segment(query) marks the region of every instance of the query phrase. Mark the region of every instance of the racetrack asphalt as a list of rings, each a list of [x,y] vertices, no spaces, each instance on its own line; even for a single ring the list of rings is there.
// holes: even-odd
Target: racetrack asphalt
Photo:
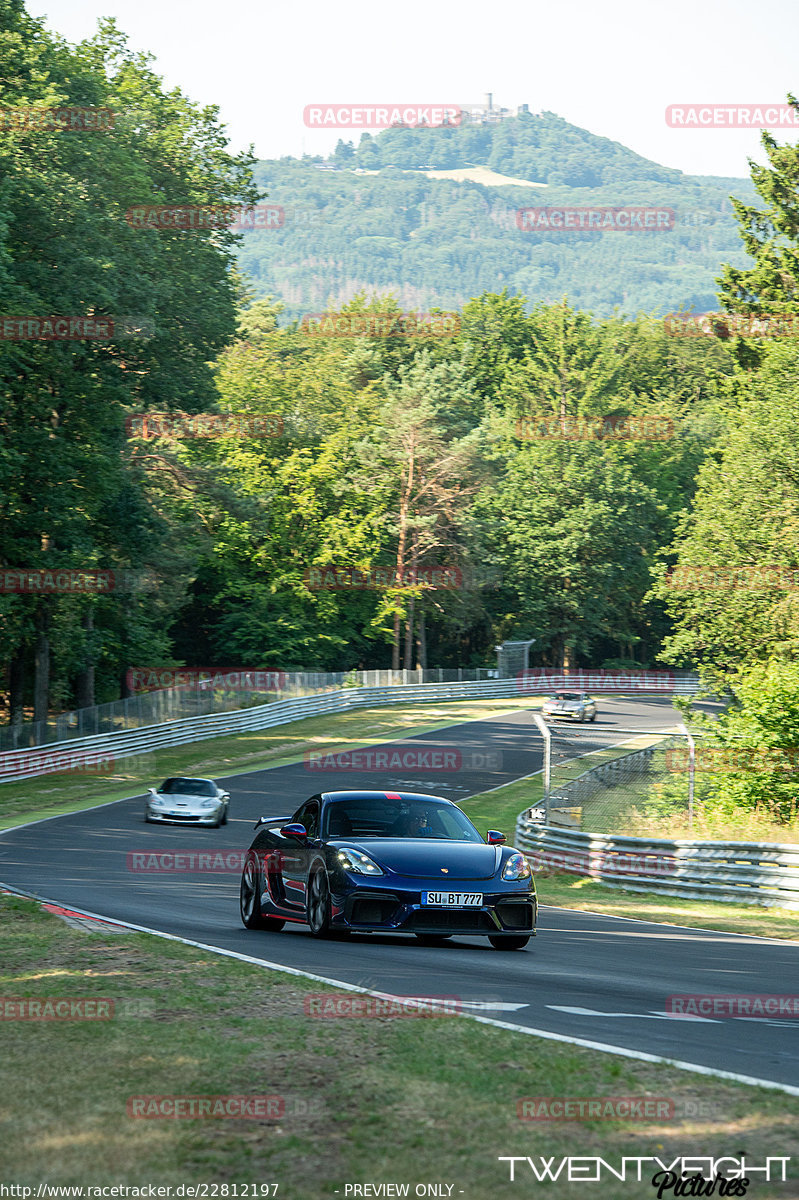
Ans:
[[[370,788],[430,792],[458,801],[541,769],[543,743],[528,711],[520,711],[402,739],[401,746],[421,749],[410,769],[383,773],[347,770],[319,771],[300,763],[220,779],[231,793],[230,822],[219,830],[144,824],[142,796],[0,832],[0,883],[115,919],[358,986],[398,995],[458,997],[465,1010],[521,1026],[786,1085],[799,1086],[799,1019],[743,1017],[679,1018],[666,1013],[670,995],[799,995],[799,944],[541,906],[538,936],[521,952],[496,953],[484,939],[457,937],[433,949],[405,936],[354,935],[343,941],[314,940],[305,926],[288,927],[278,934],[243,929],[238,914],[239,872],[161,872],[131,869],[133,852],[245,850],[259,816],[290,815],[306,797],[321,790]],[[679,719],[667,699],[601,699],[598,724],[557,729],[557,755],[569,757],[628,739],[621,729],[651,730],[673,727]],[[425,764],[424,750],[461,751],[463,765],[446,772]]]

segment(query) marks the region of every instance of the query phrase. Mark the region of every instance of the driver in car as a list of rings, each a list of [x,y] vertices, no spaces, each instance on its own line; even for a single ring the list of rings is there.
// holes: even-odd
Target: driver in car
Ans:
[[[428,814],[426,810],[417,809],[401,816],[396,823],[396,836],[419,837],[434,836],[428,818]]]

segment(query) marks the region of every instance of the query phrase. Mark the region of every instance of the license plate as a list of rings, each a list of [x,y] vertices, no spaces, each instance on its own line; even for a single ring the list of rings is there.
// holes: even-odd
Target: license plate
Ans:
[[[427,892],[422,894],[422,904],[427,906],[444,907],[480,907],[483,902],[483,895],[478,893],[452,892]]]

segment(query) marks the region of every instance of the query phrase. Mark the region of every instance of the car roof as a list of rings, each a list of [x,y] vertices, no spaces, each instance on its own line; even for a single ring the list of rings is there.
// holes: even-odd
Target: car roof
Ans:
[[[348,799],[367,800],[373,800],[398,799],[402,801],[419,800],[434,801],[451,805],[455,807],[459,807],[448,799],[435,795],[411,792],[405,792],[366,790],[345,790],[321,793],[322,801],[336,801]]]

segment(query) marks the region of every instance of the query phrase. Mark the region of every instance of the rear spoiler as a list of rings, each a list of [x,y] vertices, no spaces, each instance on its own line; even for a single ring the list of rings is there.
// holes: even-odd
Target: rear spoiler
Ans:
[[[267,823],[276,823],[281,822],[286,823],[291,819],[287,816],[261,816],[255,824],[254,827],[256,829]]]

